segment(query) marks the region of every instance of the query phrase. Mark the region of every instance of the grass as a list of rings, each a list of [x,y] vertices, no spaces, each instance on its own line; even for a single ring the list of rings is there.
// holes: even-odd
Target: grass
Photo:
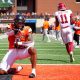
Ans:
[[[61,44],[61,42],[56,40],[51,40],[51,42],[50,43],[46,42],[46,38],[45,41],[42,41],[42,35],[40,34],[34,34],[35,48],[36,46],[37,52],[37,63],[40,64],[80,64],[80,60],[79,62],[80,58],[80,49],[78,48],[79,49],[74,49],[74,52],[75,62],[71,63],[69,61],[69,57],[66,51],[64,44]],[[2,39],[4,40],[0,40],[0,62],[1,60],[6,53],[8,51],[5,49],[8,49],[8,43],[7,39]],[[16,61],[16,63],[29,64],[30,63],[29,58],[25,59]]]

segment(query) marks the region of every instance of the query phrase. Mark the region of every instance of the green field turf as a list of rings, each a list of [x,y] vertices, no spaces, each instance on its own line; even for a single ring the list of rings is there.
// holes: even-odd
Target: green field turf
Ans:
[[[74,49],[74,55],[75,61],[72,63],[69,62],[69,57],[66,51],[64,44],[61,44],[61,42],[56,40],[52,40],[51,42],[47,42],[47,41],[46,39],[43,43],[42,40],[42,35],[40,34],[34,34],[35,47],[37,48],[37,63],[40,64],[79,64],[80,62],[80,49],[78,48],[79,49]],[[3,39],[1,40],[0,41],[0,62],[2,58],[4,55],[5,55],[8,48],[8,43],[7,39]],[[28,57],[27,59],[21,60],[16,61],[16,63],[27,64],[31,63],[30,62]]]

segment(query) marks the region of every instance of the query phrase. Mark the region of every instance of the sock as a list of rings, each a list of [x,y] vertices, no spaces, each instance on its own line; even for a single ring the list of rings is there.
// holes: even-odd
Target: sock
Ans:
[[[36,69],[34,68],[32,68],[32,74],[33,72],[36,76]]]
[[[68,53],[70,54],[70,52],[73,52],[74,48],[73,44],[74,43],[70,42],[66,44],[66,48]]]

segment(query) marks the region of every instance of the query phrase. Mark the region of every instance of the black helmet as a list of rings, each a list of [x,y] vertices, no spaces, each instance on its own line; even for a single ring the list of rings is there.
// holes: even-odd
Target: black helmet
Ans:
[[[14,19],[14,26],[15,28],[19,28],[18,25],[19,24],[23,24],[24,27],[25,20],[23,15],[16,15]]]
[[[14,23],[16,24],[17,23],[24,23],[25,22],[24,17],[23,15],[16,15],[14,19]]]

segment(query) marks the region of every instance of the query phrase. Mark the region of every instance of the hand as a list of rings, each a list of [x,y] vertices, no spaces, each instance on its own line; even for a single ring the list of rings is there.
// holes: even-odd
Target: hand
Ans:
[[[20,47],[18,45],[18,42],[14,42],[14,47],[16,48]]]
[[[22,45],[22,42],[14,42],[14,45],[16,49],[23,49],[28,47],[24,45]]]

